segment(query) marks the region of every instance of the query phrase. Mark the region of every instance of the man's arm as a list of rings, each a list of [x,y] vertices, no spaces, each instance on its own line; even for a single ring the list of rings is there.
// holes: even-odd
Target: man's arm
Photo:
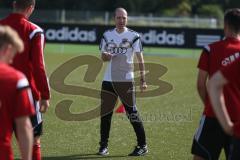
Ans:
[[[99,44],[99,49],[101,53],[101,59],[105,62],[112,60],[110,59],[115,55],[110,54],[112,53],[107,52],[105,48],[107,44],[107,39],[105,35],[105,32],[102,37],[100,45]]]
[[[145,79],[145,69],[144,60],[142,52],[138,53],[136,53],[136,56],[138,61],[140,73],[140,88],[141,92],[142,92],[147,89],[147,85]]]
[[[30,120],[28,116],[23,116],[25,117],[16,118],[15,122],[16,124],[16,129],[18,137],[18,141],[21,154],[23,160],[31,160],[32,158],[32,153],[33,139],[33,135],[32,126]]]
[[[227,133],[230,135],[234,134],[233,133],[233,124],[231,121],[225,105],[223,93],[223,88],[227,81],[224,77],[220,71],[216,72],[209,81],[208,86],[208,91],[209,95],[212,105],[213,108],[217,118],[225,131]]]
[[[205,103],[205,102],[207,94],[207,86],[206,88],[208,76],[208,72],[207,72],[203,70],[199,69],[197,81],[197,90],[200,97],[204,105]]]
[[[43,53],[44,47],[44,37],[42,33],[39,33],[33,37],[32,42],[32,48],[31,52],[32,56],[33,73],[37,88],[41,95],[40,104],[40,112],[44,113],[45,112],[46,112],[49,106],[50,92],[48,81],[45,69],[45,65]]]

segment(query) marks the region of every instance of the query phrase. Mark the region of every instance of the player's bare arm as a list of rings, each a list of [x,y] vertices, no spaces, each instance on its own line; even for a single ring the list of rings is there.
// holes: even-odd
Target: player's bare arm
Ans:
[[[204,105],[206,99],[207,93],[207,88],[206,86],[208,77],[208,73],[206,71],[199,69],[197,81],[197,90],[200,97]]]
[[[143,56],[142,52],[140,53],[136,53],[137,60],[138,60],[140,75],[140,88],[141,92],[142,92],[147,89],[147,84],[145,80],[145,68]]]
[[[217,73],[212,76],[208,83],[208,91],[213,108],[215,112],[216,116],[223,128],[227,134],[232,135],[233,133],[233,124],[231,121],[226,108],[223,93],[223,87],[227,82],[227,81],[221,73],[219,70]]]
[[[16,128],[18,137],[18,141],[22,158],[24,160],[30,160],[32,159],[32,155],[33,137],[32,126],[30,120],[28,116],[24,116],[26,117],[22,117],[18,118],[15,120],[16,124]]]

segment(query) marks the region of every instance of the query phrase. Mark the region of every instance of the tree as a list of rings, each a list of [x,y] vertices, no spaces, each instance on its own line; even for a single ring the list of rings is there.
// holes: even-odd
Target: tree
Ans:
[[[166,16],[189,16],[198,14],[208,16],[217,17],[221,17],[224,9],[225,10],[228,8],[235,8],[236,6],[240,6],[240,0],[37,0],[37,9],[58,9],[56,10],[63,9],[67,10],[90,11],[106,11],[113,12],[116,7],[122,7],[126,8],[129,13],[138,13],[149,14],[147,13],[160,14]],[[12,8],[12,0],[0,0],[0,8]]]
[[[220,19],[222,19],[224,14],[222,8],[218,5],[202,5],[197,11],[198,14],[208,17],[210,16]]]

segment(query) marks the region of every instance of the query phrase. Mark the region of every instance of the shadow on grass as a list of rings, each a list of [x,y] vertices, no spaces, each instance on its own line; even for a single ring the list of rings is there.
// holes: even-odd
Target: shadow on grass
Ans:
[[[89,153],[91,154],[85,154],[73,155],[65,156],[53,157],[55,156],[49,157],[43,157],[43,160],[73,160],[88,159],[109,159],[120,158],[127,157],[127,155],[120,155],[106,156],[102,156],[95,154],[97,153],[91,153],[93,154]]]

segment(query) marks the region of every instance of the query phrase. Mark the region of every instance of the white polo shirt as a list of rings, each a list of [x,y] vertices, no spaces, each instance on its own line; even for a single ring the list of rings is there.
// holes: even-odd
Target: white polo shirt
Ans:
[[[108,62],[103,81],[114,81],[118,82],[133,81],[134,77],[134,65],[133,67],[134,59],[134,54],[136,53],[140,53],[143,51],[141,42],[139,34],[136,32],[127,28],[121,33],[118,33],[115,28],[111,30],[107,30],[103,35],[103,37],[100,44],[100,49],[101,53],[106,52],[110,53],[114,55],[110,61]]]

